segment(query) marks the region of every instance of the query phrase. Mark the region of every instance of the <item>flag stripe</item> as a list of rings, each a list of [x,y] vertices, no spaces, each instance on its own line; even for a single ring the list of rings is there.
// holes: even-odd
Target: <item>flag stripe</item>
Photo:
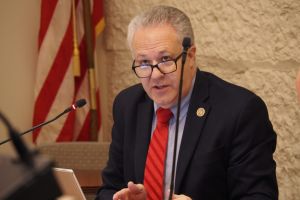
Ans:
[[[95,33],[97,37],[103,30],[105,25],[104,19],[103,6],[103,5],[102,1],[98,0],[100,1],[95,1],[93,5],[93,22],[95,29]]]
[[[42,42],[41,46],[39,50],[38,62],[37,73],[35,92],[35,96],[38,96],[42,86],[43,86],[46,79],[56,57],[59,49],[66,33],[68,26],[70,22],[70,16],[71,16],[69,12],[71,8],[71,4],[70,1],[61,1],[55,10],[46,34]]]
[[[56,0],[45,0],[41,2],[41,16],[40,21],[41,21],[40,25],[39,38],[38,44],[40,49],[41,44],[44,39],[45,36],[52,18],[54,12],[57,4],[59,2]]]
[[[71,94],[73,93],[73,89],[72,85],[74,85],[68,80],[73,76],[72,73],[71,68],[69,67],[62,82],[58,92],[53,102],[48,114],[46,118],[46,121],[52,118],[65,109],[65,105],[70,105],[73,99],[72,95],[68,95],[69,92]],[[57,134],[58,134],[64,125],[67,115],[64,115],[59,119],[55,121],[55,127],[54,125],[44,126],[40,131],[37,143],[42,143],[39,141],[45,141],[49,142],[52,141],[56,141]],[[68,92],[67,94],[66,91]]]
[[[90,127],[89,126],[89,122],[91,117],[91,113],[89,112],[84,122],[81,130],[77,138],[77,141],[86,141],[90,139],[90,135],[85,133],[89,132],[88,131]]]
[[[42,88],[41,89],[35,103],[34,124],[38,124],[45,121],[47,115],[55,98],[57,92],[63,79],[69,65],[72,53],[72,48],[66,48],[72,46],[72,41],[68,34],[72,34],[72,30],[71,21],[70,21],[64,38],[60,48],[52,66]],[[39,130],[34,131],[33,135],[34,141],[35,141],[41,129],[37,129]],[[42,107],[44,109],[38,109]]]
[[[75,131],[74,126],[69,126],[74,124],[75,116],[76,118],[75,112],[71,112],[68,116],[65,125],[61,131],[59,137],[56,141],[60,142],[63,141],[70,141],[74,140],[74,138],[75,134],[74,131]],[[75,92],[74,90],[75,95],[77,98],[72,100],[75,101],[76,101],[76,99],[81,99],[81,97],[77,97],[79,95],[77,95],[80,89],[80,86],[83,86],[88,84],[83,84],[84,78],[86,75],[87,70],[85,69],[88,67],[84,67],[85,64],[84,59],[81,59],[81,75],[79,78],[75,78]],[[83,48],[84,44],[82,41],[80,48],[80,52],[85,52],[81,50],[85,49]],[[87,92],[85,96],[84,94],[83,97],[89,96]],[[86,123],[89,123],[89,120],[84,120],[88,122]],[[84,90],[85,91],[87,91],[88,88]],[[83,58],[83,57],[84,56],[80,57]],[[73,133],[74,133],[74,134],[70,134]]]
[[[72,141],[73,139],[73,135],[69,133],[72,133],[73,131],[73,125],[75,118],[75,112],[70,112],[72,113],[69,113],[66,121],[65,122],[60,134],[59,135],[56,140],[57,141],[61,141],[59,142],[66,141]]]

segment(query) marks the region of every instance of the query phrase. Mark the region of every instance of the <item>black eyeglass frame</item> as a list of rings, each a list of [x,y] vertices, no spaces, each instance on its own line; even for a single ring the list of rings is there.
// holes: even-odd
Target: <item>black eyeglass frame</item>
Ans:
[[[141,77],[141,76],[138,75],[135,70],[136,68],[141,67],[141,65],[137,66],[134,66],[135,60],[133,60],[132,67],[132,69],[138,78],[146,78],[151,76],[154,68],[156,68],[161,72],[159,73],[166,74],[167,74],[175,72],[177,69],[177,62],[179,59],[183,54],[183,52],[179,54],[176,58],[167,60],[165,61],[160,62],[154,65],[148,64],[146,65],[150,67],[151,67],[151,71],[150,75]],[[174,61],[175,65],[175,69],[172,71],[166,73],[161,71],[161,69],[157,66],[160,64],[165,62],[169,62],[167,61]]]

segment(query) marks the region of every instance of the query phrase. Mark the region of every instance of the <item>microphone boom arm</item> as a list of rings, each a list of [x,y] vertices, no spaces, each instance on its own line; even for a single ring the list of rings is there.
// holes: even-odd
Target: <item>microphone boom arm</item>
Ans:
[[[66,109],[61,113],[55,117],[50,120],[37,125],[24,132],[20,133],[19,136],[21,136],[36,129],[41,127],[54,121],[61,117],[63,115],[73,110],[74,110],[79,107],[79,108],[85,105],[86,104],[86,100],[85,99],[81,99],[77,101],[76,101],[73,105]],[[12,140],[13,139],[9,138],[5,140],[0,142],[0,146]]]

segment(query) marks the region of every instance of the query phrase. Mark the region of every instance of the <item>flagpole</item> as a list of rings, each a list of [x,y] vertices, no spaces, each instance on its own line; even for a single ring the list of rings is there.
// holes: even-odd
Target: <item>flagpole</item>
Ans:
[[[90,96],[90,137],[91,141],[97,141],[98,137],[97,128],[98,130],[98,119],[97,111],[96,84],[95,73],[94,52],[94,46],[93,44],[95,40],[94,35],[95,37],[95,31],[92,27],[91,13],[91,9],[90,0],[82,0],[83,6],[83,13],[84,25],[86,44],[87,51],[88,71],[89,80]]]

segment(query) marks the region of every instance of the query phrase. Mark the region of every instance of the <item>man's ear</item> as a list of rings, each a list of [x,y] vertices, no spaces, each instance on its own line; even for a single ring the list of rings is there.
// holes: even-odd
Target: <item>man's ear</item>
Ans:
[[[197,46],[193,45],[188,49],[188,53],[189,57],[192,57],[196,55],[196,47]]]
[[[196,64],[196,46],[194,45],[192,45],[189,49],[187,53],[189,60],[189,65],[190,67],[194,67]]]

